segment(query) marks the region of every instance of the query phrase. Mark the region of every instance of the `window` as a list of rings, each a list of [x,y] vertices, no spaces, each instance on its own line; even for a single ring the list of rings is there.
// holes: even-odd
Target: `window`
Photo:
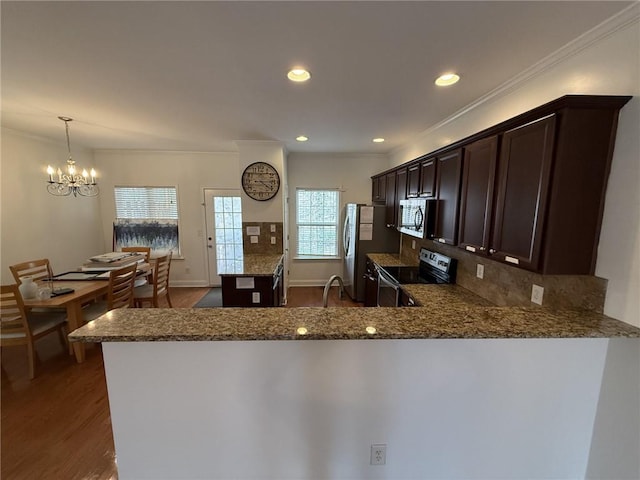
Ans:
[[[229,196],[213,196],[214,216],[216,255],[217,274],[241,272],[243,268],[243,242],[242,219],[241,197]]]
[[[175,187],[115,187],[116,220],[114,224],[114,252],[125,246],[148,246],[152,248],[152,252],[161,254],[173,251],[174,255],[179,253],[177,192]]]
[[[339,193],[337,189],[323,190],[297,189],[296,215],[297,235],[297,255],[312,257],[338,257],[338,251]]]

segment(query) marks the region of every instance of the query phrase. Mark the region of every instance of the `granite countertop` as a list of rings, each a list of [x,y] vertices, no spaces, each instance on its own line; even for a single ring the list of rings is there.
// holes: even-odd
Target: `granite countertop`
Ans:
[[[270,276],[274,274],[277,267],[283,260],[283,254],[245,254],[243,257],[243,266],[232,272],[227,272],[219,275],[222,276]]]
[[[441,310],[445,308],[449,308],[453,305],[488,307],[496,306],[493,303],[466,289],[455,284],[444,285],[428,284],[404,284],[400,287],[407,292],[416,302],[416,306],[428,306],[429,308]]]
[[[451,303],[451,297],[456,290],[436,287],[431,293],[429,303],[423,307],[391,308],[333,308],[310,307],[288,308],[137,309],[116,309],[69,334],[70,341],[93,342],[183,341],[317,340],[352,339],[479,339],[502,338],[577,338],[640,337],[640,329],[597,313],[573,310],[552,311],[541,308],[479,306],[462,301]]]
[[[457,285],[401,285],[415,299],[419,306],[403,308],[331,308],[309,307],[287,308],[135,309],[116,309],[69,334],[70,341],[91,342],[194,341],[304,340],[367,339],[474,339],[507,338],[600,338],[623,337],[640,338],[640,329],[598,313],[580,310],[552,310],[539,307],[499,307]],[[244,272],[235,275],[272,275],[283,255],[246,255]],[[370,259],[382,266],[404,265],[397,254],[369,254]]]
[[[404,266],[408,264],[400,260],[399,254],[385,253],[368,253],[367,255],[373,262],[382,267],[399,266]]]

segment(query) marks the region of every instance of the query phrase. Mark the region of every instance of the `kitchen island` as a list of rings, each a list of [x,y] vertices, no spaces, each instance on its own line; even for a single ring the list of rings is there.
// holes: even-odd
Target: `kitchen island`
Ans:
[[[405,309],[383,308],[130,309],[113,311],[70,334],[71,341],[102,342],[119,474],[119,478],[220,479],[472,478],[631,478],[638,473],[640,377],[640,329],[598,314],[578,311],[550,311],[539,308],[492,307],[467,302],[459,286],[432,286],[431,305]],[[370,466],[371,445],[387,445],[386,465]]]
[[[233,267],[220,274],[222,281],[222,301],[224,307],[255,307],[278,306],[282,304],[284,275],[282,254],[244,254],[242,263],[233,262]]]

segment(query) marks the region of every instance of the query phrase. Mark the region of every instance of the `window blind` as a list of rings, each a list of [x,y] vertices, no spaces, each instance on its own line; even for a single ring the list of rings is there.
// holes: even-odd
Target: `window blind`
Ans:
[[[118,220],[125,219],[138,219],[159,220],[178,219],[177,198],[176,187],[115,187],[116,217]]]

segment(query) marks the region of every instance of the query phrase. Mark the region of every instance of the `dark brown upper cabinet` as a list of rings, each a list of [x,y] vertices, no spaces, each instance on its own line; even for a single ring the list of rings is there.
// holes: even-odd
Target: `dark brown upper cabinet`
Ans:
[[[408,176],[409,170],[407,167],[396,169],[396,215],[398,214],[398,210],[400,207],[400,200],[405,200],[407,197]]]
[[[420,182],[419,195],[422,197],[433,198],[436,194],[436,161],[434,157],[420,162]]]
[[[385,215],[385,219],[387,227],[392,228],[396,228],[396,218],[397,214],[396,209],[396,172],[392,171],[385,175],[386,190],[385,201],[386,208]]]
[[[594,274],[608,177],[611,166],[619,111],[633,97],[567,95],[437,150],[407,164],[403,168],[420,161],[421,168],[419,195],[428,197],[431,193],[437,200],[434,241],[455,245],[459,241],[461,247],[498,261],[547,275],[590,275]],[[389,201],[389,186],[387,177],[387,206]],[[431,186],[431,178],[435,178],[435,191]],[[392,198],[397,199],[395,189]]]
[[[386,175],[380,175],[378,176],[372,177],[372,202],[385,202],[386,196]]]
[[[407,191],[406,195],[408,199],[409,198],[418,197],[420,189],[420,162],[412,163],[408,167]]]
[[[462,148],[457,150],[439,155],[436,159],[437,163],[436,172],[436,183],[437,201],[435,223],[434,240],[454,246],[457,242],[459,201],[462,165]]]
[[[458,242],[460,247],[472,252],[486,254],[489,247],[492,215],[496,162],[498,150],[498,136],[494,135],[488,138],[476,141],[464,147],[463,171],[460,206],[459,235]]]
[[[500,161],[495,218],[490,253],[497,259],[529,269],[536,270],[539,264],[551,169],[555,132],[556,118],[554,114],[544,118],[508,131],[503,135]]]

